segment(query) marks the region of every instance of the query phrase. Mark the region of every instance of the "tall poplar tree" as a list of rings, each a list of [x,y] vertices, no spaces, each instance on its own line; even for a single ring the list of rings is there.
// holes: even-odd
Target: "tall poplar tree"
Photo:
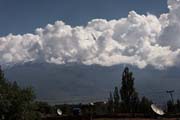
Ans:
[[[132,105],[133,106],[137,106],[139,100],[137,92],[135,91],[134,84],[134,80],[133,73],[129,71],[129,69],[130,68],[126,67],[123,72],[122,77],[122,85],[120,91],[121,98],[123,106],[124,106],[123,109],[124,112],[134,112],[134,107],[132,109]]]

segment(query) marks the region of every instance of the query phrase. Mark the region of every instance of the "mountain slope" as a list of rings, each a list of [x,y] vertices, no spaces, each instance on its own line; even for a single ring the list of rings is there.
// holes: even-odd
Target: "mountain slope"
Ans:
[[[62,103],[87,102],[101,100],[106,100],[109,94],[109,92],[113,90],[114,86],[120,86],[121,82],[121,75],[123,71],[123,65],[118,65],[109,67],[105,67],[96,65],[86,66],[88,65],[72,64],[61,65],[42,63],[25,63],[27,64],[15,66],[11,68],[5,70],[6,76],[9,80],[13,81],[17,81],[21,86],[32,86],[37,94],[37,99],[43,100],[52,103]],[[139,91],[140,95],[145,95],[149,92],[154,93],[158,91],[165,91],[171,89],[178,89],[180,81],[178,80],[180,76],[178,73],[180,69],[178,68],[170,68],[166,70],[155,70],[154,68],[148,67],[145,69],[139,69],[135,67],[130,66],[130,70],[133,71],[135,79],[135,85],[137,90]]]

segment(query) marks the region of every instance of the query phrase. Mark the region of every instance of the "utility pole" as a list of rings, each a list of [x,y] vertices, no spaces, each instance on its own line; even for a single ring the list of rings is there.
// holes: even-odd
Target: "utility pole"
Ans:
[[[173,104],[174,104],[173,93],[176,91],[172,90],[167,91],[165,92],[168,93],[170,96]]]
[[[94,110],[93,109],[94,103],[92,101],[90,104],[90,120],[93,120],[93,114]]]

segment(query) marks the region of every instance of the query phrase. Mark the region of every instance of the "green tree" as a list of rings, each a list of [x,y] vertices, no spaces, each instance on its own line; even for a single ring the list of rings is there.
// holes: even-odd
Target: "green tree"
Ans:
[[[167,110],[170,114],[171,113],[175,112],[175,106],[172,101],[173,100],[169,100],[167,103]]]
[[[138,101],[138,95],[136,91],[135,92],[134,84],[134,80],[133,73],[129,71],[129,69],[130,68],[126,67],[123,72],[122,77],[122,85],[120,91],[121,98],[123,106],[123,111],[126,112],[133,112],[132,106],[130,105],[135,105],[139,103],[137,103]]]
[[[108,111],[111,113],[115,112],[114,111],[114,102],[112,93],[110,91],[108,102]]]
[[[54,112],[53,109],[52,105],[51,107],[47,102],[43,102],[40,101],[36,102],[36,103],[38,107],[38,111],[42,113],[43,114],[49,114]]]
[[[10,103],[7,99],[7,92],[9,91],[8,87],[9,89],[9,84],[10,83],[6,82],[5,76],[4,78],[4,73],[1,68],[1,65],[0,68],[0,109],[1,107],[0,112],[0,119],[4,119],[6,114],[9,112],[10,104]]]
[[[0,119],[15,120],[35,120],[39,118],[39,115],[37,111],[36,110],[36,104],[34,103],[35,95],[32,89],[33,88],[20,88],[17,84],[16,82],[12,83],[11,83],[7,81],[1,68],[0,69],[0,109]]]
[[[180,100],[178,99],[176,104],[176,108],[177,112],[180,112]]]
[[[152,113],[151,107],[152,101],[151,101],[147,98],[143,96],[140,102],[139,108],[139,112],[146,114],[144,115]]]
[[[137,92],[133,92],[132,96],[130,100],[130,112],[135,113],[139,111],[139,105],[140,101],[138,95],[138,93]]]
[[[116,87],[115,86],[113,95],[114,97],[114,110],[115,112],[119,112],[119,105],[120,99],[118,87]]]

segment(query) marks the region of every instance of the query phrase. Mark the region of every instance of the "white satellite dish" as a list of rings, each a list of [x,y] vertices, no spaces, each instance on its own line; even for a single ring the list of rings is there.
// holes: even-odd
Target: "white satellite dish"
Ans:
[[[151,104],[151,107],[154,112],[159,115],[164,115],[165,113],[162,109],[158,107],[154,104]]]
[[[94,103],[92,102],[89,104],[92,106],[94,106]]]
[[[57,114],[61,116],[62,115],[62,111],[59,109],[57,109]]]

